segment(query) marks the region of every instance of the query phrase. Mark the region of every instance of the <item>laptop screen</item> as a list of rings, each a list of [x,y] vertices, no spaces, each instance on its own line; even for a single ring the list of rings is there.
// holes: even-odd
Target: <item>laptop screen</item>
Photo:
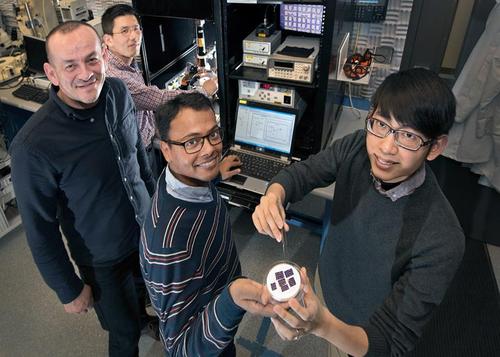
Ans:
[[[277,110],[260,107],[248,104],[239,103],[237,111],[235,135],[235,142],[238,144],[243,144],[255,146],[257,150],[270,150],[290,155],[292,146],[294,130],[296,118],[296,114],[277,109]]]

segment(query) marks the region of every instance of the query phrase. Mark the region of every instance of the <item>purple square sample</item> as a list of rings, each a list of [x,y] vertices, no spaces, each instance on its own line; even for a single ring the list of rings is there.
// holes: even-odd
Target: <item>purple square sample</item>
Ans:
[[[270,293],[274,301],[281,302],[287,301],[291,298],[298,296],[301,288],[301,277],[295,264],[286,262],[278,262],[267,272],[266,281],[267,288]]]

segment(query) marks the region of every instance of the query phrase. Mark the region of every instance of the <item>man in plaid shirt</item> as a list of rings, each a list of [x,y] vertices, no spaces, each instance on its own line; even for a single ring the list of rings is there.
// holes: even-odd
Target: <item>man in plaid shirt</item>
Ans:
[[[160,154],[153,151],[153,140],[155,132],[154,112],[159,105],[186,91],[178,90],[163,90],[153,85],[146,85],[141,72],[134,58],[139,55],[142,38],[142,29],[140,25],[138,15],[131,6],[124,4],[118,4],[108,8],[102,16],[103,40],[107,47],[106,76],[115,77],[124,81],[132,95],[137,111],[136,115],[142,141],[146,149],[154,178],[158,177],[163,167]],[[203,84],[199,91],[209,97],[217,91],[217,81],[208,78]],[[230,166],[238,166],[233,161]],[[237,160],[231,157],[231,161]]]

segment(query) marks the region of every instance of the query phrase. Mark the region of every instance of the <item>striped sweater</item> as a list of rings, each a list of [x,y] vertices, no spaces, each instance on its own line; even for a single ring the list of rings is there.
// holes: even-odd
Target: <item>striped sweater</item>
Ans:
[[[235,246],[231,236],[230,220],[224,204],[212,183],[211,188],[214,198],[213,202],[189,202],[178,199],[167,193],[164,170],[158,181],[157,189],[152,201],[152,206],[141,232],[140,256],[142,273],[155,311],[160,321],[160,334],[168,356],[218,356],[232,340],[244,313],[233,301],[229,293],[227,286],[235,276],[239,275],[241,270]]]

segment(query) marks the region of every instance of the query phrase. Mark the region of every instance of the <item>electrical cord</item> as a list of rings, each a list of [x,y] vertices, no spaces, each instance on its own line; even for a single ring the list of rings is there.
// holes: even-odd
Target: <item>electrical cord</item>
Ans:
[[[268,13],[268,9],[272,6],[273,8],[273,17],[277,16],[276,15],[276,4],[273,5],[269,4],[270,5],[267,5],[265,10],[263,22],[266,26],[268,23],[268,16],[267,18]],[[274,17],[273,20],[274,22]]]
[[[353,113],[356,117],[356,119],[360,120],[362,116],[361,113],[362,112],[353,106],[352,97],[351,84],[352,83],[348,82],[348,94],[350,106],[350,108]]]
[[[26,78],[21,76],[14,85],[10,86],[0,86],[0,90],[6,90],[15,88],[21,85],[21,84],[24,80]]]
[[[8,56],[13,56],[16,51],[18,51],[20,52],[15,55],[17,55],[21,53],[19,48],[18,47],[13,45],[11,50]]]
[[[385,63],[386,60],[386,56],[384,55],[375,53],[375,51],[370,50],[372,56],[375,62],[381,63]]]
[[[360,31],[361,31],[361,26],[362,24],[363,23],[359,22],[358,23],[356,34],[354,45],[353,49],[355,50],[352,52],[356,52],[358,40]]]
[[[27,82],[32,85],[43,89],[49,90],[51,86],[51,82],[48,83],[47,86],[38,84],[36,81],[38,79],[42,79],[47,80],[47,77],[43,75],[33,76],[31,76],[31,75],[27,77]]]
[[[387,57],[381,54],[376,54],[375,51],[368,48],[367,50],[371,53],[371,55],[376,62],[385,63],[386,58]],[[358,22],[357,27],[355,40],[352,53],[355,53],[357,48],[358,42],[359,34],[361,31],[362,22]]]

